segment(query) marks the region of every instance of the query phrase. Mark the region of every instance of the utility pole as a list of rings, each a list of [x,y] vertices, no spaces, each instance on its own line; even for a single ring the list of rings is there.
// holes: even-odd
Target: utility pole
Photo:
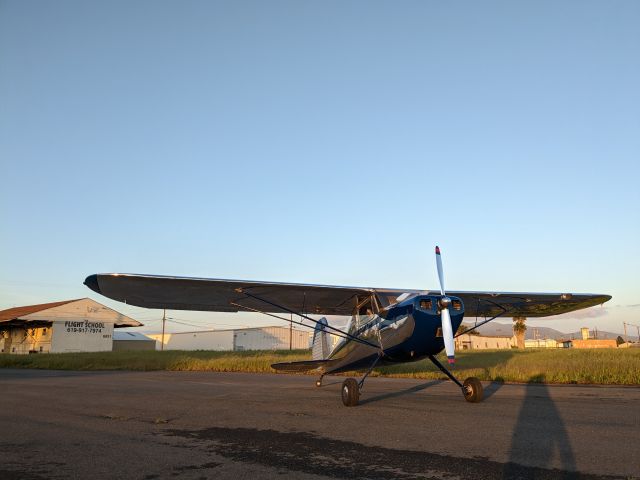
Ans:
[[[624,333],[624,337],[625,343],[628,343],[627,328],[626,329],[627,325],[626,322],[623,322]]]
[[[161,351],[163,351],[164,350],[165,334],[166,313],[166,309],[163,310],[162,328],[161,347]]]
[[[627,326],[635,326],[637,329],[637,342],[640,342],[640,325],[631,323],[623,322],[624,327],[625,341],[627,341]]]
[[[290,314],[290,321],[289,338],[289,350],[292,350],[292,314]]]

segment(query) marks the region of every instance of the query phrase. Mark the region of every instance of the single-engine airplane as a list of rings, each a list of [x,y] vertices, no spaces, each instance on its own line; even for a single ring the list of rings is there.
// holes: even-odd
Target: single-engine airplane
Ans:
[[[377,365],[417,361],[426,357],[461,389],[465,399],[470,402],[480,402],[483,398],[483,386],[477,378],[471,377],[461,382],[435,356],[444,349],[450,366],[455,362],[454,337],[471,331],[499,317],[546,317],[590,307],[609,301],[612,296],[600,294],[479,292],[446,292],[440,250],[437,246],[435,250],[440,291],[430,291],[315,285],[110,273],[89,275],[83,283],[94,291],[112,299],[136,306],[161,309],[227,312],[249,311],[263,314],[307,327],[302,321],[306,320],[315,325],[312,346],[312,360],[272,364],[274,370],[296,372],[316,370],[320,376],[315,385],[321,386],[323,376],[348,371],[366,370],[361,379],[347,378],[342,385],[342,400],[345,406],[356,406],[366,378]],[[346,327],[341,329],[329,324],[325,317],[314,319],[308,315],[339,315],[351,317]],[[475,317],[475,324],[457,333],[465,316]],[[340,337],[334,347],[330,347],[329,334]],[[291,314],[290,319],[278,314]],[[301,321],[293,320],[294,314]]]

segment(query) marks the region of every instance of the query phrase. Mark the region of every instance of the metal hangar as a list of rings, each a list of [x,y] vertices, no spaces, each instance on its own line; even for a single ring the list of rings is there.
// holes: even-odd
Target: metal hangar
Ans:
[[[140,322],[88,298],[18,307],[0,311],[0,352],[14,354],[111,351],[113,347],[113,336],[114,328],[143,326]]]

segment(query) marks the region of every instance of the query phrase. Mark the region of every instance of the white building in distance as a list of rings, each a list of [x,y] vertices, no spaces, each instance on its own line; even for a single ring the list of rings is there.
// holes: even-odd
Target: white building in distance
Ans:
[[[558,343],[555,339],[530,339],[525,341],[525,348],[558,348],[563,346]]]
[[[286,350],[290,348],[295,349],[310,349],[310,332],[282,326],[230,329],[169,333],[164,333],[164,350],[206,350],[229,351],[260,350]],[[156,349],[162,349],[162,334],[146,334],[157,341]]]
[[[517,345],[517,341],[515,336],[490,336],[470,334],[463,334],[455,338],[455,348],[458,350],[474,350],[497,349],[506,349],[515,348]]]

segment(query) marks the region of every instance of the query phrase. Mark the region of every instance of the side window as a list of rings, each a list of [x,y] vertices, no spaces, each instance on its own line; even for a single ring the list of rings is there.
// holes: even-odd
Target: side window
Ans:
[[[431,299],[424,299],[420,300],[420,309],[428,311],[432,310],[433,306],[433,303]]]
[[[372,297],[367,297],[363,299],[356,305],[354,317],[356,328],[359,328],[366,324],[375,318],[374,310],[374,306]]]

